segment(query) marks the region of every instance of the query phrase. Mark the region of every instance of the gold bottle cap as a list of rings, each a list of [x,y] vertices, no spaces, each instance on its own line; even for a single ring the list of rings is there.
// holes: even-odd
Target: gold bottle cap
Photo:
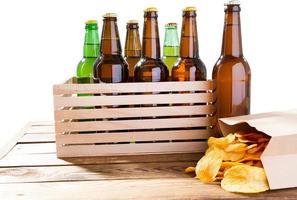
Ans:
[[[224,4],[227,6],[228,5],[240,5],[240,0],[228,0],[228,2]]]
[[[196,7],[192,6],[191,7],[187,7],[183,9],[183,12],[196,11],[197,11]]]
[[[177,27],[177,23],[173,22],[169,22],[171,23],[168,23],[164,26],[169,27]]]
[[[157,8],[153,7],[148,7],[150,8],[147,8],[143,11],[146,12],[158,12]]]
[[[102,16],[105,18],[117,18],[117,14],[115,13],[107,13]]]
[[[138,24],[138,20],[130,20],[126,23],[129,24]]]
[[[89,20],[84,23],[88,25],[91,24],[97,24],[98,23],[97,20]]]

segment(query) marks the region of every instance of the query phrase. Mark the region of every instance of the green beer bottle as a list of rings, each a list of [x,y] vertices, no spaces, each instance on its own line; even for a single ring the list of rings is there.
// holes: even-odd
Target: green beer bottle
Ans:
[[[90,20],[85,23],[85,31],[86,29],[85,35],[83,57],[79,63],[77,67],[77,75],[79,83],[81,82],[85,82],[90,81],[90,78],[94,77],[93,76],[93,65],[96,59],[99,55],[99,47],[100,45],[98,33],[98,28],[97,21],[95,20]]]
[[[165,25],[165,37],[163,47],[163,60],[167,66],[169,71],[169,76],[171,77],[172,68],[173,66],[176,62],[179,56],[180,47],[179,44],[179,40],[177,30],[177,24],[175,23],[169,23]]]

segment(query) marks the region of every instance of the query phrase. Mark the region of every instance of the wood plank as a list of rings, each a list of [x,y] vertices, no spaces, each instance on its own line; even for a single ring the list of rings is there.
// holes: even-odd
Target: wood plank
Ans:
[[[31,121],[30,124],[32,126],[53,126],[54,125],[54,121]]]
[[[163,179],[143,179],[121,180],[97,181],[64,182],[29,183],[24,184],[20,183],[10,184],[0,184],[0,195],[4,200],[17,199],[21,199],[40,200],[41,196],[43,200],[50,199],[81,199],[82,197],[89,200],[96,199],[176,199],[252,199],[250,198],[259,199],[296,199],[297,190],[295,189],[280,190],[257,194],[240,194],[225,192],[219,185],[211,184],[204,184],[193,178],[165,178]]]
[[[184,178],[194,176],[185,173],[184,169],[189,166],[195,166],[197,162],[172,162],[162,163],[156,162],[158,163],[139,163],[117,164],[109,165],[111,164],[91,165],[69,166],[33,167],[0,168],[0,184],[7,183],[49,182],[72,181],[95,180],[106,180],[129,179],[152,178]]]
[[[204,152],[207,147],[206,141],[202,142],[177,142],[157,143],[125,144],[103,145],[72,145],[60,146],[62,145],[57,146],[57,153],[58,157],[62,157],[93,156],[102,156],[125,155],[136,155],[159,154],[182,153],[187,153]]]
[[[179,116],[200,115],[213,114],[215,110],[215,105],[200,105],[198,106],[185,106],[151,107],[146,107],[124,108],[113,108],[91,109],[86,109],[64,110],[55,110],[55,120],[58,121],[68,119],[91,119],[98,118],[96,119],[113,118],[137,117],[148,117],[157,116],[155,117],[164,116]]]
[[[72,96],[68,97],[60,96],[54,96],[54,106],[56,110],[62,107],[73,107],[78,106],[76,107],[85,106],[100,106],[123,105],[132,105],[155,104],[175,104],[198,103],[211,103],[215,101],[215,94],[211,93],[185,93],[183,94],[156,94],[134,95],[102,96]]]
[[[67,158],[59,159],[56,154],[22,154],[24,155],[19,154],[11,155],[9,154],[0,161],[0,167],[19,167],[34,166],[38,167],[45,166],[79,165],[98,164],[104,164],[127,163],[136,163],[167,162],[175,162],[192,161],[196,161],[203,155],[199,153],[188,153],[186,154],[173,154],[167,155],[169,154],[157,155],[148,155],[118,156],[85,157]]]
[[[13,155],[17,154],[21,155],[28,154],[41,154],[56,153],[56,144],[54,143],[32,143],[28,144],[18,144],[10,151],[9,155]]]
[[[44,133],[53,133],[55,132],[55,128],[54,124],[52,125],[39,125],[41,126],[36,125],[28,127],[26,131],[27,135],[28,133],[32,134],[37,133],[37,134]]]
[[[180,131],[156,131],[134,132],[130,132],[108,133],[86,134],[57,134],[56,136],[57,140],[57,144],[88,144],[101,143],[120,142],[143,141],[178,140],[187,140],[202,139],[206,139],[214,135],[214,131],[210,130],[182,130]]]
[[[23,127],[20,131],[13,135],[9,141],[5,141],[5,144],[1,144],[0,147],[0,159],[2,159],[16,144],[18,139],[22,137],[31,125],[29,122],[28,124]]]
[[[75,122],[56,122],[56,132],[59,133],[67,132],[90,131],[97,131],[120,130],[132,130],[141,129],[174,128],[197,127],[205,127],[214,125],[216,121],[215,117],[197,117],[189,118],[178,118],[156,119],[150,119],[128,120],[119,120],[97,121]]]
[[[42,143],[51,142],[55,142],[55,134],[53,133],[43,133],[37,134],[39,133],[35,133],[33,134],[26,134],[19,139],[18,142],[19,143],[40,143],[44,142]]]
[[[104,84],[105,83],[98,84],[66,84],[54,85],[53,89],[54,95],[71,94],[86,93],[90,94],[97,93],[129,93],[134,92],[132,93],[153,92],[165,92],[172,91],[170,92],[185,91],[199,91],[214,90],[215,86],[214,82],[210,80],[206,81],[202,81],[180,82],[174,82],[142,83],[112,83]]]

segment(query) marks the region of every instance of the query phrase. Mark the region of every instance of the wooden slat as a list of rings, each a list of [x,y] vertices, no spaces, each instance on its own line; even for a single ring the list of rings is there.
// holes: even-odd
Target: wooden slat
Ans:
[[[54,121],[31,121],[30,124],[32,126],[53,126],[54,125]]]
[[[166,116],[172,116],[193,115],[197,115],[210,114],[214,113],[215,109],[215,105],[200,105],[196,106],[185,106],[151,107],[146,107],[124,108],[114,108],[92,109],[88,109],[66,110],[55,110],[55,120],[74,119],[83,119],[106,118],[114,118],[135,117]]]
[[[119,155],[154,154],[182,153],[197,152],[204,152],[207,146],[206,142],[179,142],[175,143],[174,142],[170,143],[158,143],[128,144],[104,145],[79,145],[71,146],[73,145],[67,146],[57,146],[57,153],[58,157],[73,157],[73,155],[78,156],[102,156]]]
[[[129,95],[107,96],[72,96],[68,97],[58,96],[54,96],[54,105],[55,109],[60,109],[61,107],[90,106],[97,106],[120,105],[128,105],[151,104],[175,104],[198,103],[205,103],[209,102],[210,103],[215,101],[215,97],[213,93],[188,93],[184,94],[157,94],[135,95]]]
[[[43,126],[31,126],[26,129],[25,133],[28,134],[33,134],[38,133],[36,134],[47,133],[54,133],[55,131],[55,126],[53,125],[45,125]]]
[[[54,143],[34,143],[30,144],[18,144],[10,151],[9,156],[14,155],[19,154],[17,155],[34,154],[43,154],[56,153],[56,144]]]
[[[85,134],[57,134],[57,144],[82,144],[103,143],[120,142],[141,141],[147,141],[170,140],[187,140],[202,139],[206,139],[211,136],[213,136],[213,132],[210,130],[183,130],[181,131],[157,131],[137,132],[133,132],[111,133]]]
[[[4,200],[17,199],[41,200],[64,199],[86,199],[90,200],[105,199],[164,199],[168,200],[173,199],[250,199],[296,199],[297,191],[296,189],[279,190],[256,194],[240,194],[227,192],[222,189],[219,184],[204,184],[193,178],[164,178],[160,179],[145,179],[123,180],[101,181],[54,182],[36,183],[29,183],[25,184],[19,183],[0,185],[0,195]]]
[[[94,131],[117,130],[132,130],[139,129],[174,128],[197,127],[210,126],[215,123],[215,117],[197,117],[195,118],[179,118],[157,119],[124,120],[106,121],[98,121],[76,122],[56,122],[56,133],[70,132],[85,131]]]
[[[189,177],[189,174],[184,173],[184,169],[189,166],[195,166],[197,162],[168,162],[162,163],[156,162],[158,163],[136,163],[120,164],[112,165],[108,164],[75,166],[65,166],[23,167],[0,168],[0,184],[7,183],[49,182],[49,181],[53,182],[70,181],[95,180],[110,180],[123,179],[158,178],[176,178]]]
[[[138,163],[143,162],[147,163],[156,162],[169,162],[196,161],[203,155],[199,153],[172,154],[154,155],[155,154],[149,155],[140,155],[118,156],[111,156],[89,157],[65,158],[61,159],[57,158],[56,153],[48,154],[18,154],[12,155],[8,154],[7,156],[0,160],[0,168],[7,167],[20,167],[33,166],[37,167],[48,166],[76,165],[101,164],[107,164],[130,163]]]
[[[55,134],[53,133],[43,133],[37,134],[39,133],[36,133],[32,134],[26,134],[18,140],[18,143],[33,143],[50,142],[55,142]]]
[[[0,142],[0,159],[2,159],[16,144],[18,139],[22,137],[25,133],[30,126],[31,128],[31,124],[29,122],[28,124],[24,126],[21,130],[12,136],[8,141],[4,140],[2,140],[6,142],[2,144]]]
[[[66,84],[54,85],[53,89],[54,95],[70,94],[87,93],[85,94],[100,93],[131,93],[154,92],[166,92],[189,91],[203,91],[212,90],[216,87],[213,81],[209,80],[210,81],[202,81],[180,82],[170,82],[134,83],[113,83],[103,84],[105,83],[97,84]]]

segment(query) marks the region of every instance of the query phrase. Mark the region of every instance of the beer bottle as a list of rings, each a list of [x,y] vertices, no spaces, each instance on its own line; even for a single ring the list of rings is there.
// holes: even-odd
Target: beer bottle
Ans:
[[[158,16],[156,8],[148,8],[144,10],[144,24],[143,31],[142,54],[142,58],[137,64],[134,71],[134,78],[136,82],[154,82],[167,81],[169,73],[166,64],[161,60],[160,53],[160,43],[159,39],[158,20],[157,21]]]
[[[139,30],[138,21],[136,20],[129,20],[126,27],[127,31],[126,33],[125,52],[125,59],[127,62],[129,66],[129,81],[132,82],[133,82],[134,78],[134,68],[137,62],[140,60],[141,56],[141,47],[139,34]]]
[[[173,65],[175,64],[179,56],[179,50],[180,52],[179,46],[179,42],[177,30],[177,24],[175,23],[169,23],[165,25],[165,37],[163,47],[163,60],[167,66],[169,71],[169,75],[171,78],[171,73]]]
[[[98,28],[97,21],[93,20],[90,20],[85,23],[85,36],[83,53],[83,57],[79,63],[77,67],[77,76],[79,80],[90,80],[91,77],[93,77],[93,65],[96,59],[99,55],[99,48],[100,44],[99,43]]]
[[[223,42],[222,46],[221,55],[214,67],[212,77],[216,80],[217,84],[217,89],[216,87],[217,95],[217,117],[228,117],[249,114],[250,110],[250,87],[251,75],[250,68],[248,64],[243,55],[242,46],[241,34],[240,15],[241,8],[239,2],[231,1],[226,4],[225,11],[225,20],[223,38]]]
[[[191,81],[206,80],[207,74],[205,65],[199,57],[198,38],[196,20],[196,7],[186,7],[183,11],[183,17],[181,37],[180,50],[180,58],[175,64],[172,69],[172,81]]]
[[[113,83],[128,82],[128,65],[122,56],[122,52],[119,35],[117,24],[117,15],[114,13],[108,13],[103,16],[103,26],[100,52],[101,56],[97,59],[94,65],[94,82],[97,83],[103,82],[108,83]]]

